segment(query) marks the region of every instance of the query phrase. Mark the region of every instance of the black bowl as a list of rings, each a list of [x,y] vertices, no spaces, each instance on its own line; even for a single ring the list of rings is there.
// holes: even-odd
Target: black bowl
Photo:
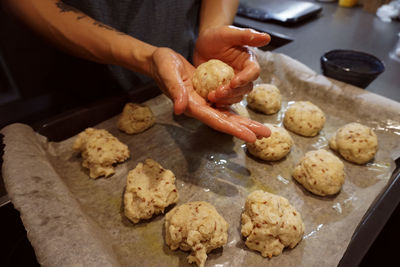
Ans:
[[[385,70],[383,62],[376,57],[367,53],[349,50],[332,50],[321,56],[321,66],[324,75],[365,89],[375,78]]]

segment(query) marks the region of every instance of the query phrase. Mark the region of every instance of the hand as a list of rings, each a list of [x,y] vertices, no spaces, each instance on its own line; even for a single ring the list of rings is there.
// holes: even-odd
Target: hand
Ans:
[[[247,142],[254,142],[258,136],[268,137],[270,134],[270,130],[262,124],[240,116],[231,113],[226,110],[220,110],[212,108],[202,97],[195,92],[191,81],[195,68],[184,58],[179,54],[168,48],[157,48],[153,54],[150,68],[152,77],[154,78],[161,89],[165,94],[173,100],[174,104],[174,110],[176,114],[184,113],[189,116],[197,119],[217,130],[223,132],[233,135]]]
[[[200,33],[196,45],[194,53],[194,64],[196,66],[211,59],[219,59],[234,68],[235,75],[229,84],[221,87],[216,90],[209,93],[208,99],[218,105],[227,105],[239,102],[245,94],[249,93],[252,89],[252,81],[258,78],[260,70],[254,54],[245,46],[252,46],[256,47],[263,46],[269,43],[270,39],[269,35],[265,33],[260,33],[250,29],[243,29],[230,26],[221,26],[207,29]]]
[[[192,82],[191,80],[195,69],[183,56],[168,48],[157,48],[153,53],[150,68],[151,75],[155,80],[159,87],[174,103],[174,111],[177,115],[181,114],[186,110],[188,103],[188,97],[187,88],[192,88]]]
[[[236,115],[224,109],[215,109],[208,105],[205,99],[198,95],[192,87],[188,92],[189,98],[187,109],[185,112],[186,115],[193,117],[201,121],[216,130],[233,135],[247,142],[255,142],[258,137],[267,137],[271,135],[270,129],[262,124],[247,118]]]

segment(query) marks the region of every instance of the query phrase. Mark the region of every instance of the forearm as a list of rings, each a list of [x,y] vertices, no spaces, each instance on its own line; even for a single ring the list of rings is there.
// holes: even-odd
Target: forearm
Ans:
[[[67,5],[60,1],[52,0],[7,0],[5,4],[19,17],[36,31],[49,40],[64,50],[74,55],[100,63],[119,65],[135,71],[150,75],[149,62],[156,47],[150,45],[116,30],[93,19],[76,9]]]
[[[239,1],[237,0],[203,0],[201,5],[200,16],[200,20],[199,31],[200,33],[207,28],[221,26],[225,25],[229,25],[232,23],[236,13]]]

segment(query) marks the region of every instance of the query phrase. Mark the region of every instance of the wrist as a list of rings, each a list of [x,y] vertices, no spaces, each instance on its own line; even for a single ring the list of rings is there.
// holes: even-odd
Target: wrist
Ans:
[[[217,27],[231,25],[234,19],[237,9],[239,2],[238,0],[203,0],[201,5],[200,16],[199,34],[207,29]]]
[[[198,35],[200,36],[207,32],[212,30],[223,26],[227,26],[227,24],[223,24],[222,22],[211,22],[206,24],[206,23],[200,25],[199,28]]]
[[[123,35],[120,42],[118,46],[112,49],[112,53],[115,60],[115,65],[119,65],[128,69],[134,72],[138,72],[149,76],[151,75],[150,64],[151,66],[152,56],[157,47],[151,45],[134,38],[128,35]]]

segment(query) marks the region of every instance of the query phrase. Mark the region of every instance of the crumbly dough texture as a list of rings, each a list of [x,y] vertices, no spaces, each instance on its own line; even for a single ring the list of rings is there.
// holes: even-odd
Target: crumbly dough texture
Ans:
[[[73,145],[73,149],[78,152],[81,152],[83,160],[82,166],[90,169],[90,178],[97,178],[103,176],[109,176],[115,173],[115,170],[113,164],[124,162],[130,155],[128,147],[107,131],[103,129],[88,128],[79,134]]]
[[[200,266],[204,266],[207,257],[207,253],[226,244],[227,240],[228,223],[225,220],[210,203],[201,201],[197,202],[192,202],[176,207],[166,214],[165,219],[165,236],[167,245],[173,250],[179,249],[186,251],[191,250],[192,252],[188,259],[189,263],[196,262]]]
[[[316,136],[323,127],[325,123],[325,116],[323,112],[320,108],[308,101],[299,101],[290,106],[285,113],[284,120],[284,126],[289,130],[300,135],[305,136]]]
[[[271,84],[257,84],[253,89],[247,96],[247,102],[249,107],[254,110],[259,111],[263,113],[268,115],[273,114],[279,111],[281,107],[281,95],[279,89],[275,86]]]
[[[378,149],[378,140],[376,135],[373,129],[358,123],[351,123],[345,125],[337,130],[333,137],[330,139],[329,144],[330,148],[334,150],[339,152],[342,157],[347,160],[359,164],[363,164],[373,159]]]
[[[198,66],[194,73],[192,80],[193,85],[196,92],[201,96],[207,100],[208,93],[216,89],[220,86],[229,83],[234,76],[234,69],[222,61],[214,59],[212,59]]]
[[[267,138],[258,139],[253,143],[247,143],[247,148],[250,153],[255,156],[263,160],[270,161],[274,161],[279,160],[286,156],[290,151],[291,147],[293,144],[293,140],[288,132],[283,128],[275,125],[269,124],[265,124],[271,131],[271,135]]]
[[[343,162],[336,156],[326,150],[320,149],[321,150],[310,151],[306,153],[294,170],[293,177],[309,191],[317,195],[323,196],[336,194],[340,191],[345,179],[344,168]]]
[[[270,257],[280,255],[285,247],[293,248],[301,241],[304,231],[304,225],[300,214],[291,206],[286,198],[259,190],[251,193],[246,199],[245,208],[241,219],[242,225],[241,232],[243,236],[247,238],[245,243],[248,248],[261,252],[262,257]]]
[[[124,195],[124,208],[125,214],[132,222],[137,223],[142,219],[149,219],[155,214],[163,213],[166,207],[177,202],[179,197],[175,184],[175,175],[169,170],[165,169],[155,161],[151,159],[146,159],[144,163],[140,163],[132,170],[128,173],[126,187]]]
[[[148,106],[131,103],[127,103],[124,108],[120,117],[117,123],[117,127],[122,131],[129,134],[133,134],[142,132],[151,127],[155,122],[155,118],[151,110]]]

